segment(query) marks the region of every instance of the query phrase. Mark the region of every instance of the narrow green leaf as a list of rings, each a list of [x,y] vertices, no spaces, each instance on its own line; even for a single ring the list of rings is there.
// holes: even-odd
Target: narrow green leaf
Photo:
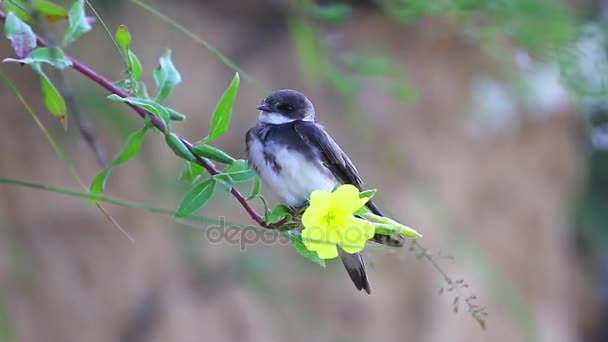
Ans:
[[[68,12],[62,7],[50,1],[42,0],[30,0],[32,4],[34,9],[43,16],[46,17],[49,22],[54,22],[68,18]]]
[[[185,115],[174,110],[170,108],[166,107],[165,107],[168,112],[169,112],[170,120],[177,121],[183,121],[187,118],[186,117]]]
[[[123,25],[119,25],[115,33],[115,38],[117,43],[126,55],[131,41],[131,36],[127,26]]]
[[[186,160],[191,161],[195,160],[195,156],[192,153],[176,134],[170,132],[165,135],[165,139],[167,144],[173,151],[177,156]]]
[[[30,0],[26,1],[22,0],[6,0],[2,3],[6,12],[12,12],[24,21],[30,24],[34,24],[35,21],[30,14],[31,9],[30,4],[32,4],[34,9],[43,17],[52,23],[64,19],[68,17],[67,12],[63,7],[46,0]]]
[[[7,13],[13,13],[22,20],[30,24],[34,24],[34,20],[29,13],[27,4],[23,0],[5,1],[1,2],[4,9]]]
[[[368,189],[370,190],[365,190],[360,192],[359,197],[360,198],[370,198],[374,196],[376,194],[377,190],[375,189]]]
[[[215,180],[211,178],[198,184],[191,189],[184,197],[180,203],[176,211],[175,216],[179,218],[184,217],[189,215],[200,208],[210,199],[213,194],[215,187]]]
[[[56,68],[61,70],[71,66],[73,61],[66,57],[62,49],[55,47],[40,47],[31,51],[29,55],[25,58],[20,59],[6,58],[2,61],[7,62],[13,62],[27,64],[31,65],[33,64],[46,63],[51,65]]]
[[[119,96],[114,93],[107,98],[113,101],[124,102],[134,105],[139,106],[143,108],[162,119],[167,125],[170,119],[170,115],[167,108],[151,100],[146,99],[142,98],[128,97],[124,98]]]
[[[254,171],[250,168],[246,160],[235,160],[230,164],[223,169],[221,173],[228,175],[232,181],[236,182],[245,181],[250,179],[254,177],[255,175]]]
[[[211,121],[209,135],[202,141],[209,142],[222,135],[227,129],[229,125],[233,107],[240,81],[238,72],[236,73],[230,84],[223,94],[215,108]]]
[[[12,12],[8,12],[5,22],[4,29],[4,34],[11,42],[12,47],[15,54],[18,58],[23,58],[30,54],[30,52],[37,46],[36,36],[31,27]]]
[[[315,251],[311,251],[306,248],[304,244],[300,235],[291,234],[290,238],[292,245],[297,252],[302,256],[307,259],[323,267],[326,267],[325,260],[321,259]]]
[[[59,119],[64,128],[67,129],[67,121],[66,114],[67,110],[65,102],[63,98],[57,89],[48,77],[43,71],[40,64],[36,63],[31,65],[34,71],[40,75],[41,85],[42,92],[45,105],[49,111],[54,116]]]
[[[119,25],[116,31],[115,36],[116,41],[118,45],[123,52],[123,55],[126,57],[130,75],[133,80],[138,81],[141,79],[142,73],[143,71],[141,63],[139,59],[136,55],[130,48],[131,39],[131,35],[128,29],[125,25]]]
[[[103,169],[96,175],[91,183],[89,192],[93,196],[99,196],[103,194],[106,181],[112,168],[129,160],[140,150],[147,128],[145,127],[132,133],[128,136],[121,152],[117,156],[107,167]],[[93,204],[97,201],[94,197],[90,197],[90,203]]]
[[[108,167],[103,169],[99,172],[96,175],[93,179],[90,186],[89,191],[90,196],[89,199],[89,204],[96,204],[98,196],[102,196],[105,186],[105,184],[111,170],[112,168]]]
[[[129,49],[127,53],[127,57],[131,75],[132,76],[134,80],[139,81],[141,78],[143,71],[141,63],[138,57]]]
[[[399,233],[406,236],[416,238],[422,237],[422,235],[412,228],[404,225],[388,217],[377,215],[370,212],[362,214],[362,215],[376,226],[376,231],[384,234],[388,231],[394,233]]]
[[[91,26],[87,20],[84,8],[84,0],[77,0],[70,9],[68,13],[68,27],[64,35],[63,45],[66,46],[77,40],[81,35],[91,30]]]
[[[276,223],[284,219],[291,219],[292,216],[290,211],[289,208],[284,205],[277,205],[271,212],[266,214],[265,221],[266,223],[271,224]]]
[[[236,161],[235,159],[221,150],[206,144],[198,144],[193,147],[193,152],[198,155],[202,157],[206,158],[226,164],[230,164]]]
[[[147,130],[145,127],[141,129],[132,133],[127,139],[121,152],[111,163],[112,166],[116,166],[124,163],[131,159],[140,149]]]
[[[261,180],[259,176],[255,175],[252,186],[252,190],[250,194],[247,198],[248,202],[249,201],[258,196],[261,190]]]
[[[181,82],[181,76],[175,67],[171,60],[171,51],[167,50],[159,59],[159,66],[153,73],[153,75],[156,85],[155,101],[161,102],[168,97],[175,86]]]
[[[196,163],[186,161],[180,175],[179,180],[187,183],[191,184],[197,180],[205,170],[202,166]]]

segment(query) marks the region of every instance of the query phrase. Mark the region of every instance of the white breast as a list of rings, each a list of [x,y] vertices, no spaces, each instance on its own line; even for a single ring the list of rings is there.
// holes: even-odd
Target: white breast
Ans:
[[[329,170],[319,164],[312,162],[299,152],[282,147],[270,144],[264,146],[258,139],[254,138],[250,141],[249,150],[250,160],[259,172],[261,178],[265,184],[280,201],[284,204],[295,207],[300,206],[309,198],[311,192],[315,190],[320,190],[331,191],[338,183],[336,179]],[[271,165],[267,164],[264,155],[264,152],[274,155],[277,163],[281,168],[279,174],[274,170]]]

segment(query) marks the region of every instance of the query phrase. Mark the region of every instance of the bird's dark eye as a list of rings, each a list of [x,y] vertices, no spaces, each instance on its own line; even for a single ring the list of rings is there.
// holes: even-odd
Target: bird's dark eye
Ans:
[[[284,103],[282,103],[277,105],[277,109],[281,111],[282,112],[288,112],[292,110],[293,108],[290,106]]]

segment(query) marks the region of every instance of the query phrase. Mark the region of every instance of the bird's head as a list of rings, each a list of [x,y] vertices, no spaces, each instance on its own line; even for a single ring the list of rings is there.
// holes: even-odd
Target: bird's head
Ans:
[[[282,89],[274,92],[264,99],[257,108],[260,112],[259,121],[263,123],[272,124],[282,124],[292,122],[296,120],[314,121],[315,112],[314,107],[310,100],[303,94],[294,90],[286,89]]]

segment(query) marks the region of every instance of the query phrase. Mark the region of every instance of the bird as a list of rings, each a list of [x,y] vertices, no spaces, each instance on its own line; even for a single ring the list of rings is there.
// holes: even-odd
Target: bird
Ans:
[[[362,190],[363,182],[353,162],[334,140],[322,125],[315,120],[315,109],[312,103],[304,94],[292,89],[283,89],[275,91],[263,99],[260,105],[256,108],[259,112],[258,123],[246,133],[246,152],[249,164],[256,172],[264,184],[281,203],[295,210],[306,206],[311,193],[316,190],[332,191],[337,186],[344,184],[351,184]],[[360,253],[351,254],[338,247],[339,256],[356,288],[371,295],[371,289],[367,276],[363,259]],[[402,247],[405,239],[400,235],[385,235],[375,234],[372,240],[378,243],[394,247]],[[372,213],[383,216],[378,207],[370,200],[365,205]]]

